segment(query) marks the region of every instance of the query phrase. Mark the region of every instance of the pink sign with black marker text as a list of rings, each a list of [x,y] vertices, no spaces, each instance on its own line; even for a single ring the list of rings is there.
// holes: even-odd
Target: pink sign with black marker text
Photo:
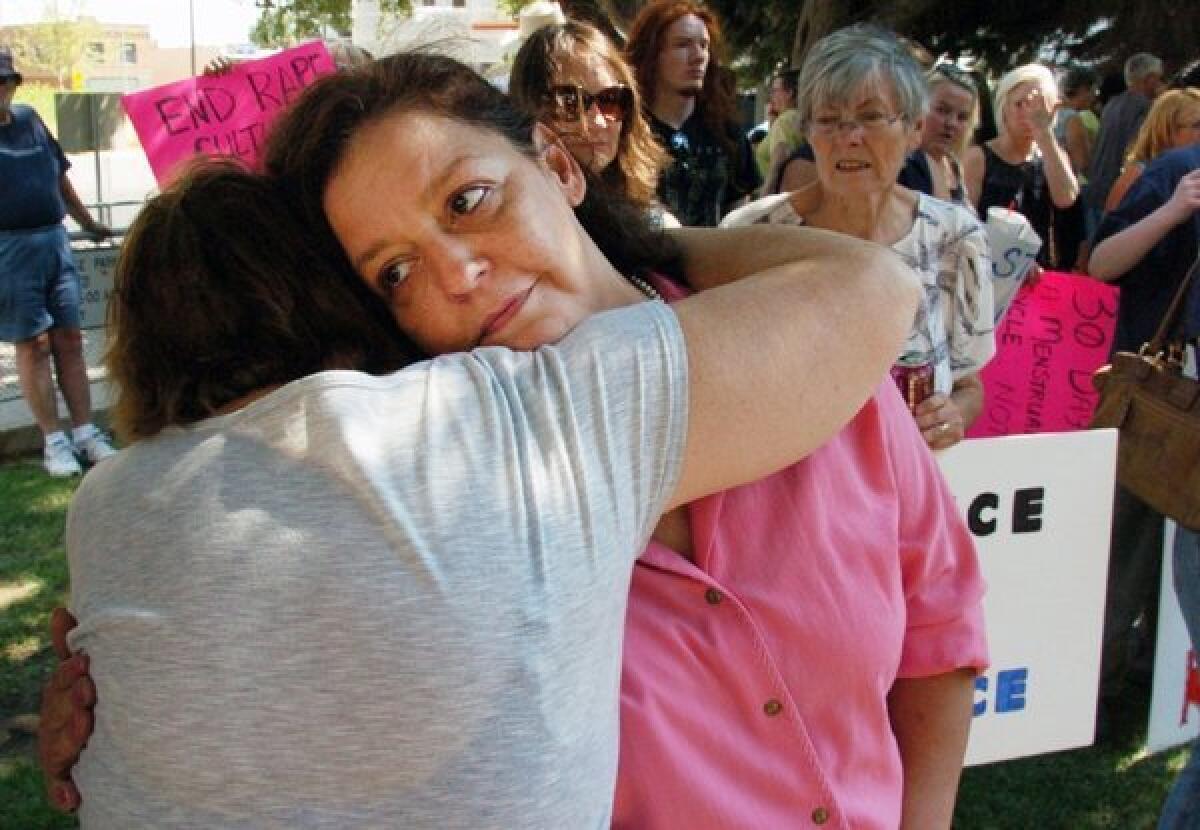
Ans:
[[[981,373],[985,391],[984,409],[967,433],[968,438],[1018,434],[1071,431],[1087,428],[1099,397],[1090,382],[1094,371],[1108,362],[1115,327],[1119,289],[1080,275],[1046,271],[1035,285],[1022,284],[996,331],[997,354]]]
[[[206,75],[124,95],[122,100],[159,184],[167,182],[181,163],[196,155],[233,156],[255,168],[264,147],[267,129],[276,116],[316,79],[335,70],[334,62],[322,42],[313,41],[262,59],[237,63],[225,74]]]

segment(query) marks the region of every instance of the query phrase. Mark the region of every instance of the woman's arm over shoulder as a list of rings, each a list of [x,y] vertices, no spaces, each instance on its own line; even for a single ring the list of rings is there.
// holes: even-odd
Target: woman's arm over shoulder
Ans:
[[[688,435],[683,480],[671,503],[680,505],[710,492],[758,479],[802,458],[839,430],[871,395],[897,355],[912,323],[918,292],[915,275],[897,256],[883,247],[820,231],[756,227],[741,230],[755,234],[761,246],[788,245],[796,261],[767,269],[751,278],[693,295],[674,306],[685,333],[691,380]]]
[[[683,270],[688,284],[698,291],[736,281],[769,268],[790,263],[812,256],[825,256],[832,250],[829,238],[823,234],[812,235],[791,226],[760,223],[720,227],[720,229],[688,227],[667,230],[668,234],[681,250]],[[787,197],[780,195],[765,198],[737,210],[726,219],[759,215],[759,206],[769,209],[768,203],[777,203]]]
[[[888,696],[889,716],[902,759],[904,783],[900,830],[938,830],[951,827],[972,715],[975,671],[969,669],[958,669],[932,676],[897,679]]]

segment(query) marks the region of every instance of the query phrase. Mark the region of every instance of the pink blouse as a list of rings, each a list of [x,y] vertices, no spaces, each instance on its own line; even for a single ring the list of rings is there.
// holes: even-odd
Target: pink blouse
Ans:
[[[981,603],[984,588],[972,539],[939,470],[891,380],[887,379],[849,425],[808,459],[763,480],[697,501],[689,507],[695,562],[654,541],[635,566],[627,615],[621,699],[621,744],[613,826],[635,828],[773,828],[791,827],[895,828],[901,813],[903,767],[888,718],[887,696],[895,679],[939,675],[962,667],[985,668],[988,662]]]

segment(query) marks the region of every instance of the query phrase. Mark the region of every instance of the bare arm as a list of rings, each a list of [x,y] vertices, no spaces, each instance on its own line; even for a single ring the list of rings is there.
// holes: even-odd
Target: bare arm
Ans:
[[[1143,168],[1139,163],[1129,162],[1113,185],[1103,207],[1105,212],[1113,211],[1119,206],[1125,195],[1142,174]]]
[[[972,710],[973,669],[960,670],[925,678],[897,679],[888,697],[889,714],[899,747],[904,771],[902,830],[933,830],[950,828],[967,741]]]
[[[665,231],[682,250],[684,272],[689,284],[698,291],[730,283],[773,267],[792,264],[801,259],[835,256],[844,250],[840,236],[823,231],[786,225],[755,225],[735,228],[678,228]]]
[[[1102,241],[1093,249],[1089,262],[1090,276],[1108,283],[1120,277],[1131,269],[1174,228],[1200,210],[1200,169],[1182,176],[1172,196],[1168,201],[1141,220]]]
[[[982,185],[986,160],[981,147],[973,146],[967,150],[963,162],[963,174],[965,186],[976,212],[980,212],[980,200],[982,193]],[[980,219],[986,222],[986,216],[980,214]]]
[[[761,195],[770,195],[777,192],[783,192],[780,182],[783,171],[790,155],[794,148],[790,146],[785,142],[779,141],[772,146],[768,168],[765,175]]]
[[[674,305],[686,338],[690,379],[689,423],[681,480],[669,506],[681,505],[703,495],[763,477],[804,457],[841,428],[870,396],[894,360],[912,323],[918,291],[915,275],[888,249],[836,234],[785,228],[755,227],[761,246],[778,248],[773,255],[789,254],[797,261],[768,269],[753,277],[696,294]],[[688,258],[704,252],[691,249]]]
[[[77,222],[84,231],[99,239],[111,236],[111,230],[95,220],[80,199],[68,177],[65,173],[60,176],[60,189],[69,215]]]
[[[1061,209],[1069,208],[1076,200],[1079,194],[1079,185],[1066,152],[1058,142],[1051,128],[1047,126],[1035,130],[1035,140],[1042,154],[1047,183],[1051,199],[1055,206]]]

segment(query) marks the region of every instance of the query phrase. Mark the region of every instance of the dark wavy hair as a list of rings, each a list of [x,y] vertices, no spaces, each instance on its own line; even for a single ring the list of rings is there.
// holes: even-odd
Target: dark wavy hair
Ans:
[[[655,0],[641,9],[630,28],[626,49],[626,54],[644,94],[648,100],[654,95],[658,77],[658,59],[665,42],[666,31],[676,20],[690,14],[704,21],[710,40],[709,60],[703,82],[702,94],[697,98],[697,111],[701,120],[731,158],[736,156],[738,126],[736,89],[722,78],[722,61],[725,49],[720,24],[715,14],[704,5],[693,0]]]
[[[278,180],[287,197],[311,231],[322,252],[344,269],[351,267],[324,213],[323,198],[327,185],[356,134],[383,119],[415,112],[445,117],[472,128],[489,131],[504,137],[515,150],[533,160],[538,155],[533,136],[534,118],[467,66],[445,55],[416,51],[399,53],[358,68],[327,75],[305,90],[295,103],[274,125],[265,153],[265,168]],[[589,193],[575,215],[613,265],[624,274],[673,268],[678,256],[673,246],[650,223],[643,210],[629,210],[630,201],[614,188],[597,186],[595,177],[589,177]]]
[[[509,92],[515,104],[529,114],[539,118],[543,111],[545,99],[565,57],[581,58],[592,55],[605,61],[619,81],[633,92],[633,105],[622,125],[617,157],[599,176],[604,182],[637,202],[648,205],[654,200],[660,171],[666,157],[642,111],[642,98],[636,78],[620,52],[600,30],[586,23],[570,21],[540,28],[523,43],[514,60],[509,83]]]
[[[352,273],[341,272],[316,255],[274,183],[229,161],[200,160],[145,205],[131,226],[118,261],[109,308],[109,343],[105,361],[116,392],[112,413],[115,429],[127,442],[147,438],[169,426],[188,424],[213,415],[236,399],[327,369],[341,368],[380,372],[398,369],[418,356],[384,307]]]

